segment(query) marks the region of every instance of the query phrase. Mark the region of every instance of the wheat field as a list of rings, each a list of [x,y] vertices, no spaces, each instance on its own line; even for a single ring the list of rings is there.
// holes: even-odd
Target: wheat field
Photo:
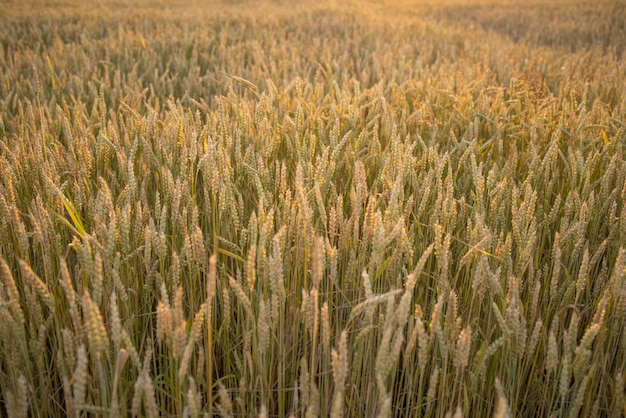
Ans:
[[[138,0],[131,6],[116,0],[13,1],[0,2],[0,415],[11,417],[455,417],[623,417],[626,413],[626,4],[618,1],[527,1],[517,0],[373,1]]]

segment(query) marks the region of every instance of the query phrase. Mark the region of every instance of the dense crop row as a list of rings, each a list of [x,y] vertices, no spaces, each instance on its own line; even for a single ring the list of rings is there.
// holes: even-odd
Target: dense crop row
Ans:
[[[410,2],[384,8],[374,2],[288,6],[281,3],[237,2],[202,7],[170,4],[126,6],[104,2],[88,11],[71,2],[51,9],[36,3],[6,13],[0,22],[0,408],[11,416],[212,416],[508,416],[622,416],[625,412],[626,332],[626,79],[620,23],[586,25],[587,7],[553,6],[547,18],[557,23],[542,34],[530,23],[538,8],[468,6],[462,17],[452,6],[411,6]],[[615,2],[596,7],[594,22],[625,12]],[[580,41],[573,42],[566,29],[579,24]]]

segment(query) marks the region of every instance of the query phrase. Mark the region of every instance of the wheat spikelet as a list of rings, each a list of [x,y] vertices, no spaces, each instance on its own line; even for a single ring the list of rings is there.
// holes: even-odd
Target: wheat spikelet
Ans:
[[[73,378],[73,398],[76,408],[80,410],[85,403],[86,399],[86,386],[88,361],[85,346],[80,344],[77,351],[77,358],[76,367]]]
[[[190,334],[183,352],[178,372],[179,383],[182,383],[187,375],[191,360],[191,358],[195,344],[199,341],[201,334],[204,328],[204,323],[206,315],[206,301],[200,307],[194,318]]]
[[[93,239],[89,235],[85,234],[81,240],[76,237],[73,243],[75,246],[78,260],[78,264],[81,268],[83,273],[92,278],[95,277],[95,269],[94,260],[92,254],[93,253],[91,240]]]
[[[141,369],[141,361],[139,356],[129,335],[126,330],[122,328],[122,341],[126,349],[130,355],[133,365],[137,369]]]
[[[608,301],[607,295],[603,295],[597,305],[594,315],[592,319],[592,323],[596,323],[603,324],[605,319],[606,313],[606,308]]]
[[[430,358],[429,352],[431,340],[429,336],[426,332],[420,317],[417,319],[416,326],[417,332],[416,330],[418,349],[418,368],[422,374],[424,373]]]
[[[193,225],[196,225],[193,233],[191,237],[192,249],[193,259],[196,264],[201,265],[205,265],[206,261],[206,251],[203,234],[201,228],[197,224],[192,222]],[[196,210],[195,206],[193,210]]]
[[[219,383],[218,391],[219,401],[217,408],[222,418],[233,418],[233,404],[230,395],[222,383]]]
[[[454,361],[455,359],[455,364],[458,370],[462,370],[466,368],[468,364],[469,357],[471,345],[472,334],[472,330],[471,326],[470,324],[459,333],[456,349]]]
[[[171,261],[170,274],[172,278],[172,286],[177,289],[179,285],[181,276],[180,259],[176,251],[172,251]]]
[[[20,374],[17,379],[16,386],[17,393],[5,392],[3,391],[6,397],[6,411],[9,418],[24,418],[28,417],[28,409],[29,404],[28,399],[28,389],[26,379]]]
[[[71,306],[75,304],[76,295],[66,262],[64,258],[60,259],[61,280],[60,283]]]
[[[329,261],[329,270],[328,279],[330,283],[337,284],[338,272],[338,249],[335,247],[331,247],[329,242],[327,245],[327,257]]]
[[[167,206],[164,205],[161,214],[161,228],[155,240],[154,246],[157,256],[160,260],[164,260],[167,255],[167,239],[165,233],[165,213],[167,213]]]
[[[430,376],[428,388],[427,393],[427,400],[432,403],[435,399],[437,388],[439,381],[439,373],[440,373],[439,369],[440,368],[435,366]]]
[[[231,308],[230,295],[230,291],[228,286],[222,286],[222,319],[221,324],[224,329],[229,329],[230,325],[231,317]]]
[[[85,291],[82,298],[83,305],[84,325],[89,343],[89,347],[93,352],[93,354],[107,351],[109,347],[109,342],[102,316],[98,307],[92,299],[90,294],[86,291]]]
[[[345,330],[341,333],[337,348],[333,350],[331,355],[332,359],[332,369],[335,386],[335,390],[333,398],[331,413],[331,418],[340,418],[343,416],[344,400],[344,392],[345,382],[348,375],[348,358],[347,335]]]
[[[69,416],[76,416],[76,412],[74,406],[74,402],[70,380],[70,377],[65,372],[61,378],[62,382],[63,394],[63,399],[65,402],[67,414]]]
[[[596,337],[601,331],[601,324],[596,323],[590,325],[585,332],[579,344],[576,348],[574,353],[573,370],[575,375],[578,375],[583,372],[580,368],[587,365],[587,361],[591,354],[591,346]]]
[[[511,331],[509,327],[500,310],[495,302],[492,302],[492,309],[495,315],[498,324],[502,332],[507,338],[511,335]]]
[[[116,292],[112,290],[110,298],[110,307],[111,311],[110,318],[110,324],[111,338],[115,347],[117,348],[121,347],[122,341],[122,328]],[[158,308],[157,310],[157,325],[158,323]],[[158,326],[157,328],[157,335],[158,333]]]
[[[24,295],[25,304],[24,305],[25,310],[29,315],[34,328],[33,329],[39,328],[44,322],[44,316],[41,304],[37,300],[37,292],[30,287],[24,287],[23,291]]]
[[[555,297],[558,287],[559,280],[561,268],[561,257],[560,236],[558,232],[557,232],[554,239],[552,255],[552,263],[553,263],[551,280],[550,289],[550,297],[553,298]]]
[[[563,354],[561,360],[561,370],[559,386],[559,393],[564,400],[570,389],[570,385],[571,371],[572,365],[571,361],[572,353],[571,355],[570,337],[568,337],[572,334],[568,331],[564,331],[563,344]]]
[[[239,302],[243,307],[246,312],[246,315],[250,318],[254,317],[251,303],[248,297],[245,293],[241,285],[238,281],[233,278],[229,276],[229,284]]]
[[[429,331],[432,336],[436,330],[440,330],[441,326],[440,322],[444,301],[443,297],[439,296],[431,314],[431,319],[429,325]]]
[[[104,275],[103,270],[103,261],[101,256],[99,252],[96,252],[93,264],[94,265],[93,286],[92,294],[94,302],[99,306],[102,302],[103,282]]]
[[[588,280],[589,268],[589,250],[587,245],[585,247],[576,282],[576,289],[577,299],[579,299],[581,294],[584,290],[587,285]]]
[[[306,411],[305,418],[314,418],[320,416],[319,405],[319,391],[314,381],[310,381],[310,400]]]
[[[321,309],[322,337],[322,342],[325,353],[330,353],[331,335],[329,312],[328,303],[325,301]]]
[[[397,309],[396,318],[398,322],[398,327],[403,328],[406,324],[410,316],[409,309],[410,311],[410,306],[416,281],[415,275],[409,274],[406,280],[405,285],[405,290],[403,295],[400,301]]]
[[[161,301],[159,301],[156,311],[157,321],[157,325],[156,329],[157,335],[157,342],[160,343],[166,338],[171,339],[172,337],[172,315],[171,308]]]
[[[24,280],[36,291],[39,296],[44,302],[51,312],[54,312],[55,308],[55,304],[47,286],[37,275],[24,260],[20,259],[19,264]]]
[[[311,392],[310,383],[310,375],[309,373],[306,359],[302,356],[300,363],[299,394],[300,392],[303,407],[308,407],[310,403],[310,390]]]
[[[543,324],[541,317],[535,323],[531,335],[530,339],[526,347],[526,355],[531,356],[533,355],[538,343],[540,336],[542,330]]]
[[[38,326],[36,335],[31,335],[31,342],[30,346],[32,355],[34,357],[36,366],[40,369],[43,369],[45,366],[45,358],[47,351],[47,344],[48,334],[49,330],[53,324],[52,317],[48,317],[46,321]]]
[[[216,293],[217,275],[217,259],[215,255],[212,255],[209,259],[209,269],[207,281],[207,303],[211,304],[214,297]],[[210,309],[208,311],[210,314]]]
[[[512,298],[505,312],[505,320],[513,338],[516,350],[519,356],[522,356],[526,347],[527,331],[527,326],[524,317],[521,313],[517,302],[517,298]]]
[[[149,222],[143,229],[143,262],[146,270],[150,270],[150,265],[152,262],[152,242],[154,239],[153,237],[155,233],[154,228],[154,222],[151,217],[150,219],[152,223]]]
[[[186,325],[184,317],[183,298],[183,290],[181,286],[179,286],[174,295],[172,315],[172,328],[173,332],[172,345],[172,355],[177,358],[182,354],[187,342],[187,338]]]
[[[65,259],[61,257],[60,262],[61,279],[60,283],[69,302],[69,310],[73,328],[74,328],[74,332],[79,339],[83,339],[83,328],[76,302],[76,295]]]
[[[270,344],[270,331],[271,327],[270,320],[270,316],[268,310],[267,305],[264,299],[259,300],[259,313],[256,330],[260,353],[262,357],[267,354]]]
[[[370,277],[367,271],[368,270],[363,269],[361,276],[366,299],[369,299],[373,294],[372,288],[371,286]]]
[[[370,217],[372,226],[368,228],[367,217],[364,223],[364,234],[366,238],[372,237],[371,242],[372,247],[371,262],[376,267],[380,265],[382,261],[382,256],[386,249],[387,237],[391,235],[383,223],[382,215],[378,209],[374,215]],[[365,240],[364,245],[370,244]],[[368,210],[365,217],[369,214]],[[372,205],[368,205],[369,208]]]
[[[257,247],[255,243],[249,250],[245,267],[245,275],[249,291],[252,295],[254,288],[256,281],[256,259]]]
[[[196,313],[194,317],[189,339],[190,343],[193,341],[194,343],[200,340],[200,338],[204,329],[204,325],[206,318],[206,314],[207,306],[208,302],[204,302],[200,307]]]
[[[422,315],[422,310],[420,305],[416,304],[413,316],[415,321],[412,328],[405,350],[405,361],[415,348],[417,344],[419,336],[423,336],[425,331],[423,323],[421,319]]]
[[[279,233],[275,235],[272,241],[272,253],[270,257],[269,267],[270,277],[270,284],[272,288],[272,292],[277,294],[280,303],[284,303],[286,296],[282,258],[282,253],[280,241],[281,237],[284,233],[284,227]]]
[[[146,353],[144,360],[143,367],[141,372],[142,380],[141,390],[143,393],[146,408],[147,416],[151,418],[156,418],[160,416],[157,405],[156,400],[154,389],[154,385],[150,376],[150,363],[152,355],[151,348]]]
[[[580,384],[575,396],[574,401],[571,407],[568,415],[572,418],[578,418],[580,409],[583,404],[586,391],[589,379],[588,376],[585,376]]]
[[[531,297],[531,301],[529,313],[528,318],[534,318],[537,316],[537,312],[539,304],[539,299],[541,288],[541,281],[537,279],[534,285],[533,285]],[[540,272],[537,272],[537,277],[541,276]]]
[[[119,271],[119,253],[118,253],[114,262],[113,267],[110,272],[114,285],[122,301],[128,301],[128,293],[126,288],[121,279]]]
[[[391,416],[392,410],[392,400],[391,396],[387,396],[381,404],[379,412],[377,416],[379,418],[387,418]]]
[[[456,337],[457,339],[458,333],[457,319],[458,317],[458,299],[455,291],[450,289],[447,302],[447,307],[444,325],[444,329],[449,339],[452,350],[454,347]]]
[[[548,334],[547,350],[545,364],[546,371],[549,373],[555,370],[558,364],[558,356],[556,336],[555,335],[554,330],[551,329]]]
[[[504,335],[495,341],[490,344],[487,348],[485,355],[481,361],[478,374],[481,379],[485,377],[486,369],[487,365],[487,361],[506,343],[507,339]]]
[[[365,311],[367,312],[376,305],[387,301],[391,299],[403,291],[400,289],[396,289],[383,294],[373,295],[367,298],[362,302],[357,305],[352,309],[350,313],[349,322]]]
[[[0,257],[0,276],[4,282],[7,296],[11,313],[22,329],[25,322],[24,316],[19,299],[19,293],[12,274],[9,267],[4,258]],[[21,334],[23,334],[22,330]]]
[[[120,379],[125,365],[128,359],[129,355],[127,351],[123,349],[120,349],[117,354],[114,378],[113,382],[112,397],[111,403],[109,409],[109,416],[114,418],[120,416],[119,405],[118,393],[119,379]]]
[[[213,334],[212,335],[213,307],[213,300],[216,294],[217,278],[217,258],[213,254],[209,259],[209,269],[207,281],[206,321],[207,326],[208,340],[209,344],[212,344]],[[209,361],[213,361],[210,358]],[[213,378],[210,375],[209,378]]]
[[[310,293],[303,289],[302,290],[302,298],[300,306],[300,311],[303,317],[303,321],[304,325],[307,330],[311,330],[313,327],[313,319],[312,308],[310,299]]]
[[[141,405],[142,401],[143,393],[144,382],[143,375],[140,375],[135,382],[134,388],[134,392],[133,397],[131,403],[131,410],[132,416],[136,417],[141,415]]]
[[[189,408],[189,414],[192,418],[196,418],[200,416],[201,408],[201,397],[197,390],[196,383],[194,378],[190,376],[189,379],[189,387],[186,395],[188,408]]]
[[[579,320],[576,312],[573,312],[570,321],[568,328],[563,335],[563,353],[564,355],[572,353],[576,343],[578,328],[578,324]]]
[[[616,317],[623,318],[626,313],[626,248],[620,248],[617,258],[616,258],[611,277],[612,296],[614,300],[616,300],[614,309]]]
[[[505,395],[502,387],[500,382],[497,377],[495,383],[496,390],[498,395],[496,408],[494,414],[494,418],[507,418],[511,416],[510,410],[509,403]]]
[[[191,235],[188,230],[186,222],[187,214],[187,210],[188,209],[184,208],[179,218],[180,228],[182,231],[182,237],[183,243],[181,251],[181,257],[185,264],[194,263],[193,245],[192,247]]]
[[[320,237],[316,237],[314,241],[314,246],[311,258],[311,269],[312,271],[311,276],[312,280],[314,289],[318,289],[323,277],[324,263],[324,248],[323,239]]]
[[[395,331],[393,339],[391,343],[390,352],[390,356],[391,364],[395,363],[398,359],[403,346],[405,341],[404,336],[404,331],[399,328]],[[390,370],[392,366],[389,366],[387,370]]]
[[[14,318],[10,315],[9,311],[5,309],[2,303],[0,303],[1,308],[0,309],[0,337],[3,342],[3,349],[7,354],[7,360],[14,360],[19,364],[23,361],[23,357],[25,353],[23,350],[27,342],[23,328],[16,323]],[[15,338],[20,335],[20,331],[22,335],[19,339]]]
[[[442,292],[446,292],[449,291],[449,270],[450,258],[451,234],[445,234],[445,238],[443,240],[439,262],[440,268],[440,272],[438,278],[438,285]]]
[[[61,335],[63,356],[63,360],[66,365],[68,369],[74,369],[76,366],[75,336],[69,329],[68,329],[64,327],[61,331]]]
[[[313,347],[315,351],[315,349],[317,344],[320,325],[319,324],[319,319],[320,315],[319,308],[319,290],[316,288],[312,288],[309,293],[309,298],[308,311],[305,313],[308,317],[307,321],[311,326],[311,336],[313,343]]]
[[[204,379],[206,375],[206,367],[207,361],[205,361],[205,352],[204,343],[202,342],[197,345],[196,352],[196,360],[195,365],[196,367],[194,371],[196,379]],[[211,372],[212,374],[212,369]]]
[[[437,328],[435,331],[435,336],[436,334],[438,344],[439,352],[440,357],[443,362],[447,362],[448,360],[448,355],[451,348],[452,347],[448,347],[448,342],[447,342],[443,332],[442,328]]]
[[[376,379],[378,391],[380,399],[384,399],[386,392],[385,380],[393,364],[393,359],[390,351],[391,351],[389,346],[393,335],[393,327],[389,324],[385,324],[377,352],[375,366]]]

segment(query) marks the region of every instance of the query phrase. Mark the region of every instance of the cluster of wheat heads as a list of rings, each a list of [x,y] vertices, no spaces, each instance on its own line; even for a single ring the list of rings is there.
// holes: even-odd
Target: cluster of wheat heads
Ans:
[[[25,12],[0,21],[0,409],[10,416],[355,416],[623,416],[626,363],[626,129],[625,64],[611,50],[546,48],[475,29],[456,28],[429,18],[394,15],[393,21],[328,5],[286,11],[277,4],[254,3],[262,11],[278,9],[277,15],[241,12],[235,5],[184,16],[147,8],[132,13],[105,8],[92,12],[67,7],[50,15]]]

